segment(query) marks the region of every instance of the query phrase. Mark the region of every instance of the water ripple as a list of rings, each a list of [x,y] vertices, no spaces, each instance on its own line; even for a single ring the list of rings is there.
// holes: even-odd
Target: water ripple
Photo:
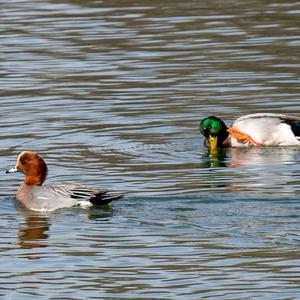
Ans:
[[[84,184],[126,191],[126,198],[104,209],[95,208],[87,210],[69,209],[47,214],[32,213],[19,205],[14,196],[22,174],[0,177],[1,194],[0,249],[1,254],[0,295],[14,299],[115,299],[126,298],[149,299],[251,299],[296,299],[299,294],[299,174],[300,153],[297,148],[227,149],[212,159],[204,146],[198,128],[199,121],[208,115],[220,115],[228,124],[240,115],[262,111],[299,114],[299,3],[248,0],[242,4],[230,1],[121,1],[58,1],[46,0],[28,1],[18,0],[1,3],[2,23],[0,27],[2,67],[0,71],[1,97],[1,158],[2,172],[14,165],[19,152],[26,149],[36,150],[44,156],[49,166],[49,182],[60,180],[80,181]]]

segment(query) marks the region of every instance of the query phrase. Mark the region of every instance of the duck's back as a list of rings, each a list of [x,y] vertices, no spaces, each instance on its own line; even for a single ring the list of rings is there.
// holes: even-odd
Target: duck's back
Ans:
[[[248,115],[241,117],[234,121],[231,127],[235,128],[244,133],[248,135],[254,140],[258,143],[267,146],[285,146],[300,145],[299,139],[300,133],[300,118],[292,116],[289,116],[282,114],[263,113],[265,114],[254,114]],[[231,145],[234,147],[249,146],[250,142],[241,142],[231,136]]]

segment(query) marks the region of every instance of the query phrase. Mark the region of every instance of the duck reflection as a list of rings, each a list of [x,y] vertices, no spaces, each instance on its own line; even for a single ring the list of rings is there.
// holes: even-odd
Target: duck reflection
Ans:
[[[28,211],[22,211],[25,218],[25,223],[18,230],[18,242],[21,248],[25,248],[29,249],[41,247],[47,247],[45,241],[48,237],[47,231],[48,231],[50,226],[49,222],[48,217],[41,214],[38,214],[34,212]]]
[[[229,149],[228,154],[228,161],[230,161],[229,165],[230,167],[247,166],[252,166],[275,165],[290,164],[294,162],[299,160],[300,156],[300,152],[298,147],[260,147],[262,148],[252,147],[254,148],[243,149],[233,148]]]
[[[202,156],[204,160],[201,166],[210,168],[213,167],[230,167],[253,166],[271,165],[286,164],[293,163],[294,161],[298,161],[300,157],[300,149],[296,147],[253,147],[249,148],[236,148],[218,149],[213,152],[209,150]]]
[[[87,212],[88,212],[87,217],[88,218],[92,220],[108,220],[112,217],[114,212],[114,208],[109,205],[104,205],[106,206],[101,206],[101,208],[94,206],[95,207],[90,207]]]
[[[222,191],[226,190],[230,192],[251,192],[251,196],[258,195],[263,197],[268,194],[274,195],[274,193],[288,195],[292,195],[299,192],[298,188],[299,184],[297,166],[300,159],[300,151],[299,147],[254,147],[252,148],[234,148],[222,149],[213,153],[209,152],[203,155],[202,167],[206,168],[217,169],[211,172],[204,172],[205,177],[201,184],[213,191]]]
[[[18,239],[18,243],[21,248],[28,249],[46,247],[49,245],[46,241],[49,237],[48,233],[51,225],[51,221],[50,218],[53,217],[53,214],[44,214],[40,212],[31,211],[23,208],[24,207],[19,207],[19,210],[22,215],[24,219],[24,223],[19,227],[17,233]],[[85,210],[80,209],[80,216],[83,218],[95,219],[104,220],[109,220],[113,214],[114,211],[112,207],[108,206],[102,206],[101,208],[95,207]],[[78,216],[78,212],[76,208],[68,210],[69,213],[74,210],[74,215]],[[30,257],[31,259],[35,258],[39,258],[39,256],[35,255]]]
[[[226,154],[227,149],[221,148],[213,151],[212,152],[209,148],[208,150],[203,156],[203,161],[201,165],[202,167],[206,168],[223,167],[227,167],[226,159],[227,153]]]

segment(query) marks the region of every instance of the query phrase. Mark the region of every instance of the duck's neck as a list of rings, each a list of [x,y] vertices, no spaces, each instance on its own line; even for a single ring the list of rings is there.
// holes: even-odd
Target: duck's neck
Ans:
[[[28,186],[38,186],[42,185],[45,180],[47,176],[48,171],[47,166],[44,161],[44,160],[40,158],[39,164],[38,164],[27,173],[23,174],[25,175],[24,184]]]
[[[227,131],[227,127],[226,130],[222,132],[222,133],[219,137],[219,138],[218,142],[219,146],[223,146],[224,144],[224,143],[229,135],[229,132]]]
[[[34,185],[38,186],[42,185],[45,179],[45,177],[41,176],[26,176],[24,180],[24,184],[29,186],[33,186]]]

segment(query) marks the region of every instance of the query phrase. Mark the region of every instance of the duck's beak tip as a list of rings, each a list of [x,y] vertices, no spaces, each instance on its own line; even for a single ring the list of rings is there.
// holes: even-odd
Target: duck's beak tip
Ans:
[[[18,172],[18,169],[15,167],[14,167],[10,169],[5,171],[6,175],[8,173],[13,173]]]

